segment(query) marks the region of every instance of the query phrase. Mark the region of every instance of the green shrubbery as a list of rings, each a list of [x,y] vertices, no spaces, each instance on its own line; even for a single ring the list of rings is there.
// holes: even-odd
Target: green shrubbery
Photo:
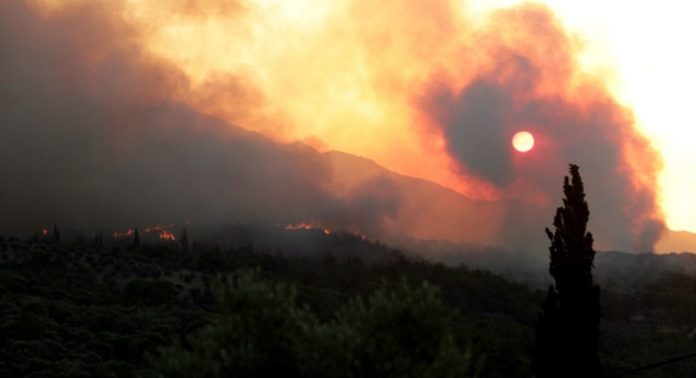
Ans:
[[[296,290],[290,286],[261,279],[258,271],[242,271],[221,277],[214,285],[216,303],[222,314],[214,323],[202,329],[185,341],[165,350],[158,364],[160,374],[167,377],[270,376],[301,377],[474,377],[477,366],[469,349],[462,349],[454,339],[452,329],[455,313],[442,303],[437,289],[425,283],[418,287],[412,287],[404,282],[395,290],[379,289],[366,299],[357,297],[342,306],[331,320],[322,321],[306,306],[298,304]]]
[[[482,376],[507,376],[529,372],[528,348],[538,295],[492,274],[398,258],[370,265],[358,260],[326,256],[291,258],[254,252],[251,247],[221,251],[218,247],[194,244],[189,252],[165,246],[141,246],[140,250],[80,243],[35,240],[17,243],[10,251],[11,258],[0,265],[0,376],[53,376],[148,377],[176,375],[176,371],[213,375],[218,371],[234,371],[238,375],[266,375],[281,372],[285,376],[442,375],[443,370],[455,374],[471,371],[487,356]],[[495,321],[481,323],[476,320],[500,314]],[[512,332],[497,334],[493,331],[503,326]]]
[[[189,253],[165,246],[142,246],[137,250],[68,242],[16,241],[5,243],[8,258],[0,264],[0,377],[52,377],[83,376],[114,377],[151,377],[175,375],[171,362],[191,370],[207,358],[212,362],[193,375],[214,374],[215,369],[237,369],[237,375],[282,372],[281,376],[439,375],[470,373],[484,361],[479,377],[529,377],[534,338],[533,327],[544,294],[490,273],[401,258],[371,264],[330,255],[296,258],[258,253],[249,248],[223,250],[193,242]],[[696,338],[690,336],[696,326],[691,315],[696,298],[695,277],[667,275],[648,286],[637,286],[629,291],[604,290],[602,306],[604,316],[600,357],[607,372],[614,372],[696,350]],[[696,371],[696,361],[686,361],[648,373],[646,377],[692,376]],[[216,358],[225,349],[228,361]],[[234,356],[237,366],[229,363]]]

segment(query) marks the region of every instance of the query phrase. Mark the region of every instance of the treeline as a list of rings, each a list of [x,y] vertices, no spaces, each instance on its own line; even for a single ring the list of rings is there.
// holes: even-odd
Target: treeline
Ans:
[[[257,251],[251,246],[228,249],[193,242],[188,252],[172,244],[144,245],[137,249],[96,245],[90,242],[56,241],[50,238],[31,241],[0,239],[0,376],[60,377],[197,376],[258,376],[259,369],[281,369],[284,376],[410,376],[440,375],[444,366],[464,376],[499,377],[530,377],[535,327],[544,294],[486,272],[407,259],[388,247],[372,245],[372,249],[382,249],[386,258],[372,264],[350,257],[331,254],[291,258],[272,252]],[[650,284],[630,287],[614,285],[602,291],[602,323],[599,353],[605,372],[612,373],[696,350],[696,279],[691,276],[668,274]],[[696,376],[696,362],[685,361],[643,374],[643,378]],[[335,236],[337,243],[370,243],[359,239]]]
[[[299,258],[257,252],[251,246],[226,250],[193,242],[188,253],[173,245],[142,246],[138,249],[99,247],[87,242],[58,242],[50,240],[0,242],[0,376],[214,376],[228,375],[258,376],[259,370],[271,375],[298,376],[442,376],[449,372],[458,376],[487,376],[508,377],[529,371],[532,329],[540,294],[488,273],[409,260],[381,245],[390,260],[372,264],[353,258],[329,255]],[[356,244],[368,242],[352,238]]]

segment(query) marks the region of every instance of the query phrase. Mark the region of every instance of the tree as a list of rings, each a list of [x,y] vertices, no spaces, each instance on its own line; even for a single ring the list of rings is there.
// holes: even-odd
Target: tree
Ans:
[[[599,329],[600,320],[599,287],[593,283],[592,271],[595,252],[593,248],[593,236],[587,229],[589,211],[578,166],[570,164],[570,178],[565,176],[563,188],[564,192],[563,206],[558,208],[554,220],[554,231],[545,230],[550,242],[550,272],[556,283],[549,288],[536,329],[536,342],[533,369],[537,377],[596,377],[600,375],[600,365],[598,355]]]
[[[101,232],[94,234],[94,244],[97,246],[101,247],[104,245],[103,240],[103,235]]]
[[[184,228],[179,239],[182,246],[182,248],[184,252],[188,252],[189,248],[189,245],[187,233],[186,229]]]
[[[475,377],[481,369],[480,359],[475,357],[469,348],[460,348],[454,337],[455,313],[441,301],[438,289],[426,284],[415,288],[404,283],[396,290],[380,289],[365,299],[355,298],[344,305],[333,318],[322,320],[298,300],[298,292],[294,286],[263,279],[259,270],[237,272],[221,277],[211,285],[220,318],[186,338],[183,344],[179,339],[170,347],[162,350],[161,356],[155,363],[160,377],[275,377]]]
[[[53,234],[54,240],[56,241],[60,241],[60,233],[59,231],[56,223],[54,223]]]
[[[399,286],[388,290],[384,288],[376,290],[365,301],[360,297],[351,300],[339,314],[339,323],[347,325],[351,331],[349,340],[352,345],[353,363],[350,377],[477,377],[482,369],[483,359],[473,356],[471,348],[462,348],[453,335],[457,316],[441,299],[440,290],[424,281],[420,286],[410,286],[404,278]]]
[[[138,229],[134,229],[133,240],[133,248],[139,248],[140,246],[140,239]]]

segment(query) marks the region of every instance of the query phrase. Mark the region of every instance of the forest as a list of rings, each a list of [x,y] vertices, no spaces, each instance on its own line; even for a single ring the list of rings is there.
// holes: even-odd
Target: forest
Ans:
[[[279,251],[256,250],[252,244],[230,249],[193,240],[188,248],[175,241],[133,245],[131,241],[57,240],[51,235],[22,240],[4,237],[0,241],[0,376],[55,377],[263,376],[506,377],[531,377],[535,327],[546,292],[485,271],[439,264],[407,256],[385,245],[347,233],[324,234],[321,230],[299,230],[291,232],[324,238],[326,251],[308,256],[288,256]],[[638,276],[624,282],[604,282],[601,298],[602,317],[599,356],[606,376],[696,351],[696,275],[666,271],[649,279]],[[686,360],[639,373],[641,377],[683,377],[696,375],[696,360]],[[367,249],[381,258],[368,261],[345,251]],[[613,254],[614,265],[632,257]]]

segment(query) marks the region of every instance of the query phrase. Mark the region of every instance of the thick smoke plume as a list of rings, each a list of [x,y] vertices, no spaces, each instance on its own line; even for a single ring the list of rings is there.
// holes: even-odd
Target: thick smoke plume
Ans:
[[[281,145],[199,113],[176,98],[190,84],[181,73],[143,51],[133,30],[111,10],[95,5],[77,5],[44,18],[22,2],[13,0],[0,4],[0,130],[2,134],[0,141],[0,229],[2,233],[24,233],[39,230],[40,226],[56,222],[89,231],[108,231],[135,226],[187,220],[195,225],[240,222],[291,223],[310,219],[324,219],[350,212],[354,218],[369,218],[375,226],[385,214],[376,206],[369,206],[371,193],[367,192],[350,197],[338,198],[327,188],[333,169],[318,152],[299,144]],[[237,101],[244,102],[245,89],[238,88]]]
[[[487,42],[481,48],[490,65],[473,76],[463,87],[454,89],[449,85],[435,82],[423,101],[424,110],[431,118],[431,127],[444,136],[447,151],[463,175],[476,177],[494,185],[505,196],[517,196],[522,193],[542,205],[556,205],[559,189],[559,174],[569,162],[580,164],[587,183],[588,199],[592,209],[592,225],[604,246],[625,246],[637,251],[651,251],[664,227],[656,199],[656,174],[660,159],[647,141],[636,132],[630,112],[618,105],[601,85],[578,75],[571,38],[565,35],[550,14],[543,8],[527,7],[509,11],[501,12],[491,19],[491,27],[479,37]],[[528,129],[537,139],[537,147],[528,154],[521,154],[510,148],[510,141],[515,132]]]
[[[619,106],[595,79],[581,77],[573,59],[577,49],[546,9],[528,6],[495,14],[485,24],[475,23],[458,2],[374,2],[351,0],[321,3],[303,0],[275,2],[183,1],[97,1],[10,0],[0,3],[0,185],[0,233],[18,233],[58,222],[91,231],[122,230],[132,226],[189,220],[196,225],[241,222],[292,223],[310,221],[380,237],[439,239],[543,251],[543,226],[550,221],[568,161],[581,164],[592,211],[591,226],[601,246],[649,251],[663,226],[656,200],[656,174],[660,163],[650,146],[634,129],[630,113]],[[537,149],[523,157],[509,148],[511,133],[524,127],[537,136]],[[371,159],[397,172],[436,182],[442,186],[385,171],[372,162],[328,150],[339,150]]]

